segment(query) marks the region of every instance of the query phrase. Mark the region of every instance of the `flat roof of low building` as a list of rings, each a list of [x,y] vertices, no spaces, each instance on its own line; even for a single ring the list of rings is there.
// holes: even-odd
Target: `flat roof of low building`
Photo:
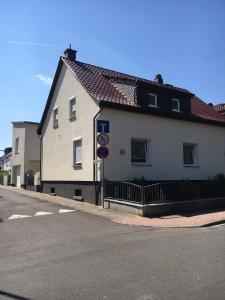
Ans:
[[[10,123],[17,124],[17,123],[20,124],[18,123],[30,124],[39,125],[39,123],[38,122],[26,121],[13,121]]]

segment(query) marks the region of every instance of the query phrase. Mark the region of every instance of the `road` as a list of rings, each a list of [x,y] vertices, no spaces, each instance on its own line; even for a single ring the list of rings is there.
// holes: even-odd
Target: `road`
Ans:
[[[50,300],[99,299],[110,300],[127,299],[132,300],[181,299],[213,299],[220,300],[225,299],[225,225],[206,228],[184,229],[155,229],[117,224],[104,219],[77,211],[66,212],[64,207],[0,189],[0,217],[4,218],[0,225],[0,299],[18,299],[22,300],[31,299]],[[28,217],[21,218],[24,214]]]

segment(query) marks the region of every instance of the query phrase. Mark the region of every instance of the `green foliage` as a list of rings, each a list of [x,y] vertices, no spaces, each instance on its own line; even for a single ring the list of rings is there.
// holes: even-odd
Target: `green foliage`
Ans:
[[[0,171],[0,176],[9,175],[9,172],[7,171]]]

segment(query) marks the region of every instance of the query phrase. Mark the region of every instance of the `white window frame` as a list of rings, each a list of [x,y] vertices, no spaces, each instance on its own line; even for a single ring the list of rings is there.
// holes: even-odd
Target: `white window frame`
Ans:
[[[69,101],[69,120],[72,121],[76,119],[76,109],[74,109],[72,108],[76,106],[76,97],[74,96],[70,98]],[[74,101],[74,105],[72,104]]]
[[[19,138],[18,136],[15,140],[15,154],[18,154],[19,152]]]
[[[58,128],[59,126],[59,111],[58,107],[55,107],[53,110],[53,128]],[[57,115],[56,113],[57,110]]]
[[[176,98],[172,98],[172,102],[176,102],[177,103],[177,107],[179,108],[175,109],[172,109],[172,111],[177,112],[181,112],[180,107],[180,100]]]
[[[185,142],[183,144],[183,165],[186,167],[199,167],[199,148],[198,144],[195,143]],[[186,146],[193,146],[193,154],[192,152],[193,163],[185,163],[184,160],[184,147]]]
[[[132,165],[151,165],[151,140],[149,139],[137,137],[131,137],[130,146],[131,151],[131,155],[130,160]],[[146,143],[145,156],[145,162],[132,162],[132,143],[133,141],[140,142],[144,142]]]
[[[157,100],[157,95],[152,93],[148,93],[149,96],[154,96],[155,100],[155,104],[153,105],[148,103],[149,108],[150,107],[154,107],[157,108],[158,107]]]
[[[82,166],[82,137],[78,137],[74,139],[73,139],[72,143],[73,142],[72,148],[73,154],[73,156],[72,154],[73,162],[73,168],[81,168]],[[77,162],[76,160],[75,162],[76,157],[75,150],[75,144],[77,143],[80,142],[81,144],[81,153],[80,157],[81,155],[81,160]]]

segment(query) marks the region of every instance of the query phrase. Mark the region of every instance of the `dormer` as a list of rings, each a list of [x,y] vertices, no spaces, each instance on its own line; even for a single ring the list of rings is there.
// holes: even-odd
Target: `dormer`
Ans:
[[[155,79],[152,81],[138,80],[137,84],[136,93],[137,104],[141,107],[151,110],[153,112],[157,112],[162,113],[171,114],[171,116],[179,115],[184,115],[186,116],[191,115],[191,99],[193,95],[189,91],[175,87],[172,85],[167,84],[163,84],[163,80],[161,75],[157,74]]]

